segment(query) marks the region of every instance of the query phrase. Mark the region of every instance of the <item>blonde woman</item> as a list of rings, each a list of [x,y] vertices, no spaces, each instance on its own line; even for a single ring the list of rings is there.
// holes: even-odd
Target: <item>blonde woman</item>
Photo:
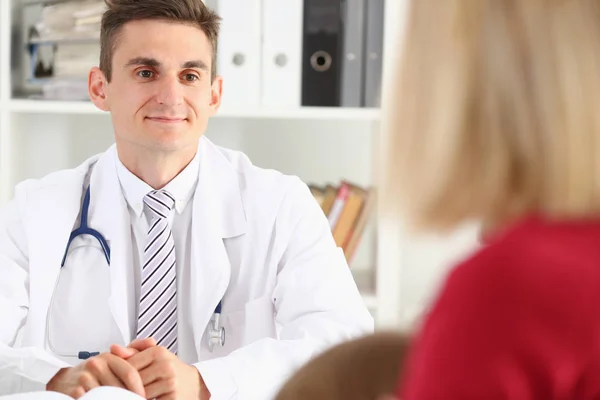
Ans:
[[[403,60],[395,86],[395,101],[390,105],[387,204],[388,216],[400,217],[417,231],[448,231],[467,221],[479,221],[486,229],[486,245],[455,268],[444,284],[418,334],[398,393],[403,400],[454,399],[600,399],[600,1],[592,0],[414,0],[410,11]]]

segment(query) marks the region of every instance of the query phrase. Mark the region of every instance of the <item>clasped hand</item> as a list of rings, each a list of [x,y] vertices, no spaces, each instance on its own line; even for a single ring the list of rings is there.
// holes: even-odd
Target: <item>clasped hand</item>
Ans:
[[[61,369],[50,381],[47,385],[47,390],[61,392],[76,399],[82,396],[88,391],[99,386],[114,386],[129,390],[147,399],[206,399],[210,396],[197,369],[184,363],[175,355],[163,347],[158,346],[152,338],[135,340],[127,347],[116,345],[111,346],[110,351],[91,358],[74,367]]]

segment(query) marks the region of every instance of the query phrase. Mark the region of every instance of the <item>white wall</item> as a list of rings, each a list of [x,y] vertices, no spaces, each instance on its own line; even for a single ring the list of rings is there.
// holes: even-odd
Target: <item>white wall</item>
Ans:
[[[275,169],[287,174],[297,175],[307,183],[324,184],[328,182],[337,183],[341,176],[361,185],[367,186],[372,183],[373,146],[370,137],[375,134],[377,124],[369,121],[311,121],[280,119],[252,119],[216,118],[210,121],[206,136],[218,145],[242,151],[258,166]],[[56,170],[74,167],[89,157],[108,148],[115,141],[109,115],[102,114],[17,113],[12,115],[12,160],[13,182],[19,182],[28,178],[38,178]],[[375,223],[370,223],[352,264],[353,268],[362,270],[371,269],[375,263]]]

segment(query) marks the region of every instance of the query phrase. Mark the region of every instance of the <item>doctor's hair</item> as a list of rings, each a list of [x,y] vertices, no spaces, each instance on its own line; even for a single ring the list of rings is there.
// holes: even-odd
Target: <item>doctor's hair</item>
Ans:
[[[600,214],[600,29],[600,2],[596,0],[567,1],[563,0],[412,0],[410,5],[404,39],[396,48],[399,64],[392,83],[384,95],[384,145],[381,208],[384,217],[400,218],[412,232],[448,232],[466,223],[477,222],[489,227],[497,227],[530,214],[549,218],[586,218]]]
[[[212,50],[211,81],[216,77],[216,67],[218,40],[221,18],[204,4],[202,0],[105,0],[107,9],[103,15],[101,23],[100,44],[100,63],[99,67],[106,77],[107,81],[111,82],[112,60],[123,26],[130,21],[141,20],[159,20],[187,24],[198,27],[204,33],[211,44]]]
[[[375,399],[391,398],[397,391],[401,383],[404,372],[404,366],[409,353],[410,343],[410,335],[398,332],[387,332],[381,331],[346,341],[327,349],[299,367],[283,385],[277,394],[274,400],[294,400],[317,399],[338,400],[361,399]]]

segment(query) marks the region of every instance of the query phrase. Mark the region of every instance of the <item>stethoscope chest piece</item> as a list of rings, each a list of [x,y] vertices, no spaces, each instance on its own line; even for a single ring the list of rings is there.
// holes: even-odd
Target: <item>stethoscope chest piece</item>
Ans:
[[[224,327],[220,326],[220,312],[218,313],[214,312],[213,317],[210,321],[212,325],[208,331],[208,346],[210,351],[212,352],[215,345],[224,346],[225,340],[225,331]]]

